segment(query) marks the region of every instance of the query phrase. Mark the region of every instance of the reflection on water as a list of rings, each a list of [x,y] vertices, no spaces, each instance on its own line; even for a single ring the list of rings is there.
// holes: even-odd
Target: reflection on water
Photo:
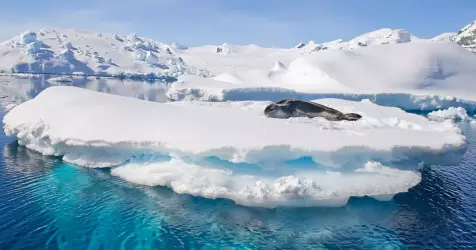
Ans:
[[[452,167],[429,167],[422,171],[422,182],[408,193],[396,195],[395,199],[389,202],[379,202],[369,198],[352,198],[347,206],[340,208],[282,208],[272,209],[250,208],[236,205],[231,201],[222,199],[212,200],[175,193],[166,188],[154,188],[137,186],[111,176],[108,169],[90,169],[70,165],[54,157],[45,157],[19,146],[10,139],[0,136],[2,150],[0,158],[0,240],[0,249],[170,249],[175,248],[198,249],[404,249],[450,249],[456,245],[460,249],[471,249],[476,243],[476,191],[474,183],[476,154],[472,129],[468,126],[465,131],[469,139],[470,147],[461,165]]]
[[[163,102],[167,101],[165,93],[166,92],[167,84],[159,81],[155,82],[144,82],[128,80],[110,79],[98,79],[72,78],[70,82],[55,82],[44,77],[38,78],[24,78],[0,77],[0,106],[6,106],[10,104],[19,104],[33,98],[46,88],[59,85],[66,86],[74,86],[102,92],[157,102]]]

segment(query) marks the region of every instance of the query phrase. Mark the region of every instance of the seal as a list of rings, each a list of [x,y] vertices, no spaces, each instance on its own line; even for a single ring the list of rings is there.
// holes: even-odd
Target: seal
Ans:
[[[341,120],[354,121],[358,120],[363,117],[359,114],[351,113],[345,114],[339,111],[323,105],[313,102],[294,99],[286,99],[273,103],[267,106],[264,111],[265,116],[272,118],[276,118],[285,119],[292,117],[309,117],[307,118],[322,117],[331,121],[343,121]]]

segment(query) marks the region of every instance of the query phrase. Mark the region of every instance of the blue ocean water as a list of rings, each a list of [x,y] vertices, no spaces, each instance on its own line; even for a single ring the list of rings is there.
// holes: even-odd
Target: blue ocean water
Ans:
[[[476,249],[476,128],[466,124],[460,124],[469,141],[469,148],[461,164],[457,166],[427,166],[422,171],[422,182],[407,193],[398,194],[391,202],[381,202],[368,198],[351,198],[346,206],[338,208],[283,208],[269,209],[244,207],[224,199],[213,200],[177,194],[166,188],[158,187],[145,187],[132,184],[110,175],[108,169],[89,169],[68,164],[55,157],[45,157],[21,147],[12,139],[0,132],[0,249],[208,249]],[[35,95],[33,91],[25,98]]]

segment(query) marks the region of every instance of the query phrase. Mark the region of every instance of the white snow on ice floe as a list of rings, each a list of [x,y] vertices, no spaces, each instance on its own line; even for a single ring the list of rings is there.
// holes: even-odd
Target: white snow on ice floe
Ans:
[[[441,121],[449,120],[456,121],[470,121],[471,117],[468,116],[467,112],[464,108],[460,107],[454,108],[456,107],[451,107],[445,110],[439,110],[431,112],[427,115],[430,120]]]
[[[71,163],[91,167],[113,167],[114,174],[133,182],[149,185],[166,185],[178,192],[213,198],[221,197],[232,199],[241,204],[261,206],[343,205],[350,196],[368,195],[380,199],[390,198],[393,194],[405,191],[419,182],[419,175],[415,172],[423,163],[456,164],[465,150],[465,139],[458,127],[452,122],[433,122],[424,117],[407,113],[400,109],[378,106],[368,101],[356,102],[332,99],[325,99],[317,101],[342,111],[360,113],[364,118],[355,122],[331,122],[324,119],[295,118],[286,120],[265,118],[262,111],[270,102],[228,102],[224,103],[194,102],[155,103],[117,96],[71,87],[50,87],[35,98],[16,107],[6,115],[3,122],[5,133],[18,139],[19,144],[46,155],[56,155]]]

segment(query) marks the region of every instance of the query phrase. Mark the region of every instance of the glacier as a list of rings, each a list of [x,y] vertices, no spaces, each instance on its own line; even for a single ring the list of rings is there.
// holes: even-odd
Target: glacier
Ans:
[[[190,75],[180,75],[178,81],[173,83],[168,91],[167,95],[170,100],[194,100],[211,101],[278,100],[282,98],[298,98],[310,100],[321,98],[340,98],[359,101],[365,99],[369,99],[380,105],[395,106],[410,110],[430,111],[452,107],[461,107],[473,114],[475,110],[476,88],[470,84],[476,77],[476,55],[453,43],[436,41],[417,41],[410,43],[406,43],[369,46],[351,50],[328,50],[310,54],[303,54],[297,57],[290,56],[291,52],[251,47],[242,47],[236,48],[229,45],[234,54],[227,56],[216,54],[204,54],[203,49],[191,48],[182,56],[189,64],[198,68],[205,67],[215,76],[206,78]]]
[[[333,122],[320,118],[294,118],[286,120],[265,118],[263,108],[271,102],[265,101],[218,102],[191,101],[187,102],[156,103],[72,87],[57,86],[48,88],[32,99],[13,108],[3,119],[5,133],[17,139],[19,144],[45,155],[61,156],[64,161],[81,166],[110,168],[113,175],[138,184],[167,186],[177,192],[212,198],[227,198],[244,205],[265,207],[288,206],[342,206],[353,196],[370,196],[380,200],[387,200],[397,193],[404,192],[419,183],[421,178],[418,170],[425,164],[456,164],[466,148],[465,138],[458,127],[451,121],[431,121],[424,117],[407,113],[399,108],[379,106],[366,99],[359,102],[335,99],[321,99],[315,101],[347,113],[352,112],[361,114],[363,119],[353,122]]]

